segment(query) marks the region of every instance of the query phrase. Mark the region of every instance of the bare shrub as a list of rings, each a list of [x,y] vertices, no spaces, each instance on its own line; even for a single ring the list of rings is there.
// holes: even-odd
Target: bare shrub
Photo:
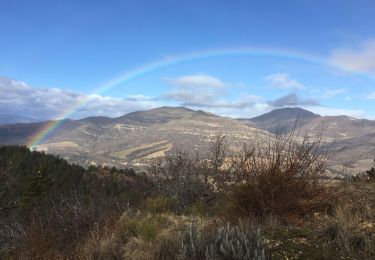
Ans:
[[[206,211],[207,206],[212,206],[220,191],[228,189],[225,181],[227,177],[225,173],[229,172],[229,167],[225,167],[229,154],[225,135],[217,134],[214,140],[209,147],[208,151],[202,157],[197,153],[190,153],[186,151],[178,151],[153,164],[150,168],[149,172],[153,177],[158,188],[156,197],[162,197],[165,199],[176,203],[168,205],[174,207],[173,212],[178,213],[190,213],[195,214],[194,212],[201,214]],[[150,202],[161,202],[160,199],[156,199]],[[149,204],[150,208],[154,208],[154,203]]]
[[[226,141],[226,136],[219,133],[219,134],[216,135],[214,140],[211,144],[208,151],[208,155],[207,157],[209,165],[210,168],[214,177],[217,177],[223,170],[222,168],[225,162],[229,155],[228,145]]]
[[[174,212],[181,213],[188,207],[196,202],[200,201],[206,204],[214,198],[214,188],[208,177],[212,173],[207,163],[207,160],[201,160],[197,154],[193,155],[187,152],[180,151],[172,155],[166,157],[165,160],[153,165],[150,170],[150,172],[154,177],[156,181],[156,185],[158,188],[158,193],[162,196],[168,198],[172,198],[176,201],[175,205]]]
[[[31,224],[27,229],[27,236],[25,237],[25,241],[27,250],[34,250],[27,252],[36,257],[40,254],[43,254],[49,250],[57,254],[73,257],[77,245],[86,238],[87,234],[95,224],[116,216],[113,211],[99,212],[98,209],[85,205],[82,197],[76,197],[57,203],[51,201],[48,206],[49,210],[48,212],[39,211],[34,213]],[[43,245],[46,247],[43,249]]]
[[[111,206],[99,205],[102,202],[89,200],[81,195],[75,194],[70,197],[60,198],[56,200],[49,198],[31,212],[25,219],[16,226],[12,226],[12,232],[7,234],[13,236],[15,240],[11,243],[16,247],[12,249],[17,258],[44,259],[75,258],[80,255],[79,251],[82,243],[86,240],[91,230],[97,226],[101,226],[112,221],[118,217],[119,212]],[[22,250],[15,250],[16,248]]]
[[[326,153],[323,148],[322,135],[315,137],[311,137],[307,134],[300,138],[294,129],[290,134],[286,135],[277,134],[275,138],[270,138],[267,144],[261,144],[246,146],[243,149],[232,161],[232,184],[231,200],[235,211],[240,214],[245,215],[253,215],[257,217],[266,217],[271,215],[283,217],[294,214],[298,215],[302,215],[312,211],[318,206],[321,206],[321,198],[323,194],[323,189],[318,180],[324,172],[324,168],[326,160]]]
[[[236,154],[229,154],[227,143],[224,135],[217,135],[204,159],[186,152],[178,152],[165,158],[165,160],[153,165],[150,172],[155,176],[160,195],[169,198],[174,198],[176,203],[174,212],[181,213],[195,205],[191,212],[204,212],[204,207],[213,204],[214,200],[223,195],[229,194],[232,207],[236,216],[243,215],[247,216],[266,217],[272,215],[283,217],[294,215],[301,215],[315,210],[322,205],[323,189],[319,181],[324,171],[326,156],[322,140],[322,134],[314,137],[307,135],[300,137],[295,129],[285,136],[280,134],[270,137],[267,143],[244,145],[242,151]]]

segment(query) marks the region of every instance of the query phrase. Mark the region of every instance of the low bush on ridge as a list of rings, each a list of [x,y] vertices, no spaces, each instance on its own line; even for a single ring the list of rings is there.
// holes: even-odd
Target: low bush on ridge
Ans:
[[[320,180],[325,169],[326,155],[320,137],[312,138],[307,135],[303,137],[302,142],[297,140],[298,136],[292,131],[289,135],[285,136],[277,135],[275,139],[269,141],[268,145],[264,148],[259,145],[244,146],[243,151],[238,154],[233,160],[231,173],[233,177],[232,181],[230,199],[234,208],[234,212],[244,215],[252,215],[258,217],[277,216],[282,217],[294,214],[299,215],[303,215],[318,209],[323,206],[324,201],[322,196],[325,195],[323,186],[321,185]]]

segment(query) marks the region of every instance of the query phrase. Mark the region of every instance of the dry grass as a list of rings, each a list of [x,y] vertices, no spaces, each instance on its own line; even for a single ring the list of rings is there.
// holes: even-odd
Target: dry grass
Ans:
[[[266,258],[271,255],[276,259],[337,259],[341,258],[370,259],[374,256],[375,219],[373,214],[375,207],[374,199],[367,195],[375,193],[375,183],[340,183],[330,190],[336,194],[336,200],[331,202],[337,206],[325,214],[321,212],[315,214],[315,218],[307,218],[303,225],[283,224],[275,216],[269,216],[262,221],[241,219],[237,217],[237,221],[228,227],[226,221],[216,216],[210,218],[206,217],[175,215],[171,213],[149,213],[152,211],[136,212],[129,211],[118,218],[109,219],[94,226],[71,255],[67,255],[67,251],[61,252],[52,251],[51,238],[36,235],[39,231],[35,232],[34,244],[29,246],[35,250],[26,254],[30,258],[52,258],[56,259],[70,257],[77,259],[232,259],[234,254],[246,252],[246,243],[257,245],[257,242],[246,242],[245,236],[250,241],[262,240],[262,247],[256,246],[251,254],[262,255]],[[257,226],[263,231],[261,237],[256,234]],[[231,246],[232,241],[237,241],[235,245]],[[44,252],[42,256],[36,252]]]
[[[185,225],[191,218],[183,217],[179,217],[169,214],[132,213],[128,212],[121,216],[114,225],[104,225],[103,227],[97,226],[91,232],[85,243],[80,249],[80,257],[84,259],[155,259],[156,255],[162,259],[168,259],[164,257],[170,252],[174,252],[177,247],[176,241],[176,237],[178,233]]]
[[[325,243],[325,248],[342,251],[349,255],[353,256],[357,255],[364,259],[375,258],[375,186],[374,182],[360,181],[354,182],[344,182],[337,185],[336,190],[336,198],[335,205],[331,214],[324,216],[320,221],[324,223],[321,236]]]

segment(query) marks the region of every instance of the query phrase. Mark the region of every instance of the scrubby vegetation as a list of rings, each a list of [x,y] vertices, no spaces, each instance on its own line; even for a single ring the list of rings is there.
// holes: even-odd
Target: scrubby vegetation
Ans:
[[[0,148],[0,258],[13,259],[234,259],[373,259],[375,255],[375,183],[371,175],[372,169],[367,173],[369,177],[335,181],[322,179],[325,170],[326,154],[321,138],[300,137],[292,135],[278,136],[265,144],[248,144],[236,153],[230,152],[225,137],[221,135],[217,136],[208,153],[202,154],[180,151],[158,161],[143,174],[132,170],[90,166],[88,170],[51,155],[31,151],[25,147],[5,146]]]
[[[375,177],[375,158],[374,160],[374,164],[373,168],[372,166],[370,170],[366,171],[366,173],[368,177],[369,178],[374,179]]]
[[[87,170],[77,165],[70,165],[65,161],[54,156],[36,152],[30,152],[26,147],[19,147],[6,146],[0,148],[0,239],[1,255],[9,257],[22,258],[53,258],[59,256],[69,257],[74,254],[76,244],[81,243],[95,225],[108,224],[107,221],[114,221],[130,205],[136,205],[143,202],[152,189],[152,184],[141,176],[126,175],[130,171],[118,173],[112,169],[97,167],[91,167]]]

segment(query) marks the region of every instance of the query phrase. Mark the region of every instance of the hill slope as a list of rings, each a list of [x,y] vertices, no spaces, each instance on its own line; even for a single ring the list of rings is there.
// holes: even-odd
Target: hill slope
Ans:
[[[297,119],[297,128],[300,134],[318,135],[322,133],[324,142],[326,142],[330,153],[332,169],[336,169],[337,172],[343,171],[343,167],[350,171],[360,172],[369,168],[375,155],[375,121],[354,118],[346,116],[320,116],[309,111],[299,108],[284,108],[277,109],[263,115],[253,118],[239,120],[246,124],[258,128],[264,129],[273,133],[279,132],[284,133],[288,133]]]
[[[117,118],[97,117],[92,117],[80,120],[67,120],[43,143],[33,147],[37,150],[59,155],[73,162],[83,165],[97,164],[112,165],[120,167],[128,164],[137,165],[148,164],[150,160],[162,156],[174,150],[183,149],[191,151],[206,151],[210,143],[218,133],[225,134],[231,144],[242,144],[251,140],[262,140],[270,136],[267,132],[250,127],[235,120],[200,111],[196,111],[180,107],[175,108],[167,107],[162,107],[146,111],[134,112]],[[43,124],[23,124],[4,127],[0,127],[0,143],[25,143],[37,130],[42,128]]]
[[[358,119],[345,116],[320,116],[300,108],[287,108],[275,110],[255,118],[234,120],[230,118],[222,117],[202,111],[196,111],[182,107],[163,107],[145,111],[133,112],[117,118],[101,117],[91,117],[80,120],[65,120],[43,143],[36,145],[34,149],[58,155],[80,165],[101,164],[120,167],[128,165],[144,167],[151,161],[177,150],[199,151],[204,153],[217,133],[225,134],[232,150],[236,150],[244,143],[254,142],[261,143],[280,129],[287,133],[297,118],[300,133],[318,134],[323,129],[323,138],[330,146],[332,166],[347,165],[350,170],[362,171],[369,168],[375,153],[371,145],[375,143],[375,121]],[[0,126],[0,144],[24,144],[48,122],[42,123],[18,124]]]

